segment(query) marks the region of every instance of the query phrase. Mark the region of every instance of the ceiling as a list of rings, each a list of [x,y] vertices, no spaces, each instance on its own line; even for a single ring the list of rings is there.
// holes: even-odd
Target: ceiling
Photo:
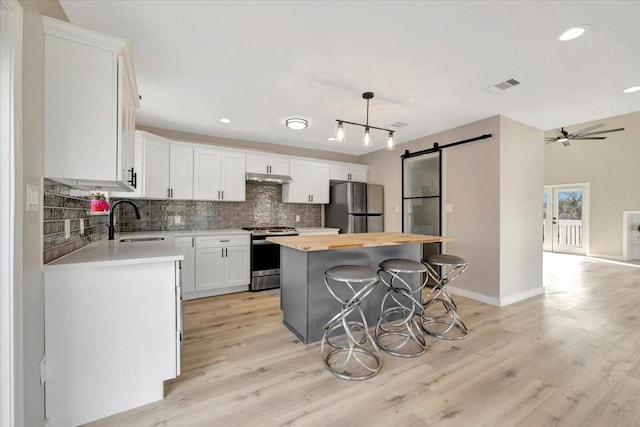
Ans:
[[[200,134],[334,151],[356,155],[384,148],[386,133],[372,130],[373,147],[366,149],[361,144],[362,128],[346,125],[347,140],[343,144],[326,140],[334,135],[335,119],[364,123],[366,114],[365,90],[376,93],[370,103],[369,124],[387,129],[397,122],[409,124],[396,131],[396,142],[403,142],[495,115],[501,114],[543,130],[589,121],[640,110],[640,92],[623,95],[623,88],[640,84],[640,2],[526,1],[443,1],[85,1],[59,0],[71,22],[130,40],[139,91],[143,98],[137,116],[138,124]],[[561,43],[555,37],[568,28],[586,23],[591,27],[581,38]],[[310,121],[308,129],[296,131],[284,127],[285,118],[301,117]],[[493,95],[483,89],[512,78],[522,84]],[[231,118],[231,124],[221,124],[219,118]]]

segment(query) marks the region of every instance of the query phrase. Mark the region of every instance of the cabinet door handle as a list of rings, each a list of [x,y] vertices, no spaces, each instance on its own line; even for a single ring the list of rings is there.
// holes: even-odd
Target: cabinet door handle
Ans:
[[[228,257],[228,248],[225,248],[225,257]]]
[[[225,240],[220,240],[221,244],[223,242],[229,242],[231,241],[227,239]]]
[[[224,256],[224,248],[221,248],[221,258],[225,257]]]
[[[192,237],[191,241],[192,239],[192,247],[195,247],[195,237]]]
[[[171,198],[173,198],[174,197],[173,192],[173,188],[171,188],[170,195],[171,193]]]
[[[224,190],[221,191],[222,197],[221,197],[224,201]]]
[[[130,169],[128,169],[128,171],[131,175],[131,179],[126,181],[135,188],[134,168],[133,167]]]
[[[220,199],[221,198],[220,194],[220,190],[218,190],[217,194],[217,198]]]
[[[170,198],[171,196],[171,190],[169,187],[167,190],[167,197]]]
[[[313,195],[311,195],[311,202],[313,202]]]

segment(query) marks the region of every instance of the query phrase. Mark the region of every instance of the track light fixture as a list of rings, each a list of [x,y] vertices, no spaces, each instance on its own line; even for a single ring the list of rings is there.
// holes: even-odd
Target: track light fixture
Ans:
[[[372,147],[372,139],[370,130],[373,129],[380,130],[388,132],[387,145],[387,149],[391,150],[395,149],[394,133],[395,131],[388,129],[372,126],[368,124],[369,114],[369,102],[374,96],[374,92],[366,92],[361,95],[367,101],[366,118],[366,124],[357,123],[339,119],[336,120],[337,124],[336,129],[336,139],[338,142],[342,142],[346,140],[345,133],[344,124],[348,124],[363,127],[365,128],[363,136],[363,147]]]

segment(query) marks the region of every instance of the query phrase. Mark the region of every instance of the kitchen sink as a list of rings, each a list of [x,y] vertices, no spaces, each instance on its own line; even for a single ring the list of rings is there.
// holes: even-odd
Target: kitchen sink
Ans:
[[[119,242],[138,242],[157,241],[162,241],[166,239],[163,237],[131,237],[133,238],[128,238],[120,239]]]

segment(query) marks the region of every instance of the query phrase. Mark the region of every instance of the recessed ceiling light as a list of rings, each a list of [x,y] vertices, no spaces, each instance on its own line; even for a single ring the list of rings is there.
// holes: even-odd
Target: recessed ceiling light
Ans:
[[[623,92],[629,94],[627,93],[632,93],[640,91],[640,86],[632,86],[634,87],[630,87],[623,90]]]
[[[330,137],[329,136],[328,141],[334,141],[337,139],[334,137]]]
[[[300,118],[290,118],[285,121],[285,125],[290,129],[299,130],[307,128],[308,124],[308,121],[304,119]]]
[[[557,38],[561,41],[567,41],[572,40],[579,37],[585,33],[589,29],[589,25],[581,25],[569,29],[561,33]]]
[[[231,123],[231,120],[227,118],[221,118],[220,121],[222,123],[227,124]]]

